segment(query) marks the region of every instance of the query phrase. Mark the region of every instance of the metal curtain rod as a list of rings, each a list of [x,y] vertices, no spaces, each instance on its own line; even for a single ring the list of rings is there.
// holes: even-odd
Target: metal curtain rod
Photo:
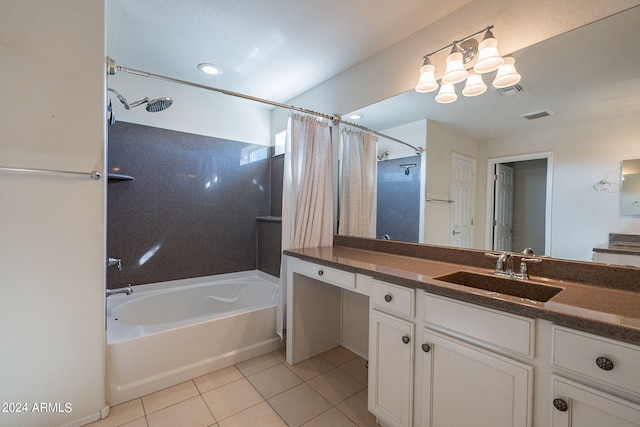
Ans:
[[[113,58],[107,57],[107,71],[108,75],[115,75],[117,71],[122,71],[127,73],[145,77],[150,77],[211,91],[220,93],[266,104],[282,108],[300,112],[331,120],[334,125],[340,123],[361,129],[410,147],[419,155],[425,150],[421,147],[415,147],[403,141],[357,124],[346,121],[341,118],[339,114],[330,115],[290,105],[280,103],[235,92],[191,82],[148,72],[129,68],[117,65]]]
[[[93,180],[98,180],[103,175],[97,171],[86,172],[68,171],[55,170],[41,169],[19,168],[9,167],[4,167],[0,166],[0,171],[22,172],[33,173],[61,174],[85,175],[90,177]]]

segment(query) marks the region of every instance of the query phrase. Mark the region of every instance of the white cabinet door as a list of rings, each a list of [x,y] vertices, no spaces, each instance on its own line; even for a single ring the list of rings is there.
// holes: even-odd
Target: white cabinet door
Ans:
[[[370,310],[369,339],[369,367],[368,410],[390,426],[407,427],[412,426],[413,396],[414,354],[413,345],[415,324],[374,310]]]
[[[586,386],[556,376],[553,380],[553,402],[549,402],[555,407],[552,411],[552,427],[640,427],[640,406]]]
[[[515,427],[526,427],[531,425],[532,415],[532,394],[533,368],[521,363],[425,329],[421,346],[423,375],[420,380],[422,389],[422,419],[415,424],[425,427],[470,426]]]

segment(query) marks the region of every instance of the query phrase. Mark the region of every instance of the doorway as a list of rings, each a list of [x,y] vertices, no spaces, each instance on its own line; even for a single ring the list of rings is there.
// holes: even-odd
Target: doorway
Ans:
[[[475,178],[476,166],[476,160],[457,153],[452,153],[451,174],[451,216],[450,220],[451,228],[449,244],[454,247],[463,248],[473,248],[473,223]]]
[[[526,248],[532,248],[535,255],[550,255],[551,237],[552,153],[535,153],[530,154],[489,159],[487,190],[487,207],[486,248],[499,251],[520,252]]]

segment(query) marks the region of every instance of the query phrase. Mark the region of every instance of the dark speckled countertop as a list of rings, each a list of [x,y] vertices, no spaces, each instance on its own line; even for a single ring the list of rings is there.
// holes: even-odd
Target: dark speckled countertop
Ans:
[[[640,345],[640,268],[606,266],[597,264],[556,260],[544,258],[542,263],[531,266],[529,272],[532,282],[563,288],[546,303],[445,282],[435,278],[462,270],[491,275],[495,261],[484,257],[484,251],[478,251],[355,238],[336,237],[333,247],[287,250],[284,254],[320,264],[366,275],[395,284],[424,290],[428,292],[533,318],[545,319],[561,325]]]

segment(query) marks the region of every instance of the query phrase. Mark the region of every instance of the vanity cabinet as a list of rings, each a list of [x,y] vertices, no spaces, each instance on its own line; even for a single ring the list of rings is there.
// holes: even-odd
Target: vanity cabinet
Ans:
[[[386,425],[397,427],[409,427],[413,425],[414,344],[415,332],[415,323],[413,319],[415,308],[415,290],[387,283],[365,276],[358,275],[357,281],[371,288],[369,322],[369,366],[368,409]]]
[[[533,320],[473,306],[444,298],[428,296],[423,294],[425,327],[422,333],[418,354],[421,365],[419,382],[422,412],[416,425],[421,427],[458,426],[526,427],[531,425],[532,411],[533,367],[492,351],[486,348],[514,349],[519,353],[528,354],[531,347],[530,336]],[[471,336],[471,329],[481,331],[478,336]],[[509,330],[519,332],[510,335]]]
[[[553,350],[552,363],[557,372],[573,379],[556,376],[552,377],[553,400],[552,427],[583,426],[598,426],[617,427],[640,426],[640,406],[619,396],[629,396],[636,401],[640,399],[640,347],[616,341],[563,327],[553,326]]]

